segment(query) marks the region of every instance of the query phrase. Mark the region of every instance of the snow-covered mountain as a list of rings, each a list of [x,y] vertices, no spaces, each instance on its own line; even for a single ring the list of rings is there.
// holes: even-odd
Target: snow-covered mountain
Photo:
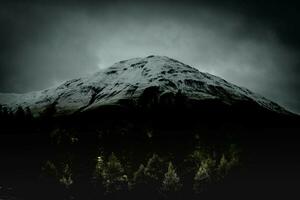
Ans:
[[[77,112],[85,112],[99,107],[105,105],[118,104],[120,100],[127,99],[135,100],[139,98],[148,87],[155,86],[159,88],[160,94],[169,93],[176,93],[179,91],[187,97],[196,101],[209,100],[219,100],[228,106],[240,102],[249,101],[257,103],[261,107],[277,113],[289,113],[285,109],[273,102],[245,88],[240,87],[230,83],[221,78],[207,73],[203,73],[196,69],[178,61],[164,56],[149,56],[145,58],[137,58],[121,61],[104,70],[98,72],[88,77],[75,79],[67,81],[59,86],[40,91],[23,94],[0,94],[0,105],[4,106],[13,111],[14,111],[20,106],[24,108],[28,106],[36,117],[49,105],[55,105],[56,115],[68,115]]]

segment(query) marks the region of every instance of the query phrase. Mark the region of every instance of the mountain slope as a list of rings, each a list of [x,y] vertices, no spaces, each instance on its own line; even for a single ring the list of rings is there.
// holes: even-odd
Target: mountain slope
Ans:
[[[106,69],[88,77],[75,79],[67,81],[60,86],[40,91],[23,94],[0,94],[0,104],[15,112],[18,106],[25,107],[29,107],[34,115],[37,116],[44,111],[47,106],[52,105],[55,107],[56,115],[69,115],[75,113],[89,111],[105,105],[117,105],[122,100],[130,99],[134,101],[140,98],[147,88],[158,87],[160,95],[168,93],[173,94],[180,92],[188,98],[199,102],[209,100],[217,100],[229,106],[242,102],[251,102],[256,104],[262,108],[272,112],[284,114],[289,114],[289,112],[275,103],[249,90],[230,83],[218,77],[207,73],[203,73],[198,70],[171,58],[159,56],[149,56],[145,58],[136,58],[119,62]]]

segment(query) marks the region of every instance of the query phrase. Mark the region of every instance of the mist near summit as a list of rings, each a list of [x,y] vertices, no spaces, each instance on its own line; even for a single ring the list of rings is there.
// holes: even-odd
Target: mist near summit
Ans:
[[[159,55],[166,56],[179,60],[196,68],[203,72],[207,72],[221,77],[235,84],[246,87],[284,106],[294,112],[300,113],[300,96],[298,92],[300,88],[299,49],[297,45],[292,45],[297,39],[286,39],[286,35],[278,28],[276,15],[269,17],[273,10],[277,14],[276,5],[261,15],[258,7],[249,6],[245,9],[239,4],[235,7],[235,1],[225,4],[200,2],[153,1],[149,2],[141,1],[126,1],[74,3],[67,1],[58,2],[18,1],[4,1],[0,7],[1,31],[0,40],[3,45],[0,50],[0,92],[11,92],[22,93],[30,91],[39,90],[59,84],[66,80],[94,73],[101,69],[106,68],[121,60],[152,55]],[[279,25],[290,18],[283,18],[283,22],[279,21]],[[291,21],[290,27],[294,27]]]

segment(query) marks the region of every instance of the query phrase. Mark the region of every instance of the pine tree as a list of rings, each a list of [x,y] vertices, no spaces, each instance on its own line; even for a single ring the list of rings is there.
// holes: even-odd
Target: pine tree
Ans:
[[[163,183],[163,191],[167,192],[165,193],[170,193],[179,191],[180,190],[182,186],[180,182],[180,179],[177,174],[174,167],[173,166],[172,162],[169,162],[168,169],[169,170],[165,173]]]
[[[235,147],[234,145],[231,145],[230,148],[228,155],[230,165],[230,169],[231,168],[239,164],[239,152]]]
[[[99,155],[96,159],[95,167],[94,170],[92,179],[92,183],[95,194],[96,195],[99,197],[103,197],[105,189],[104,188],[103,183],[104,181],[103,176],[105,165],[105,163],[102,155]]]
[[[116,154],[112,153],[108,160],[108,161],[102,172],[103,182],[104,188],[105,186],[106,193],[114,193],[120,191],[124,191],[128,190],[128,180],[127,176],[124,172],[124,170],[121,164],[121,163],[115,155]]]
[[[238,158],[236,154],[230,154],[229,157],[229,159],[227,159],[228,157],[227,157],[223,154],[220,160],[219,164],[217,168],[218,173],[220,178],[224,178],[229,172],[232,168],[238,164]]]
[[[223,154],[220,160],[217,170],[219,174],[220,177],[223,177],[227,175],[228,171],[229,171],[231,166],[230,165],[230,161],[229,163],[225,156],[224,154]]]
[[[205,166],[200,166],[195,175],[194,180],[193,191],[194,189],[195,193],[199,193],[203,191],[206,186],[210,181],[210,176],[207,169],[206,170]]]
[[[145,179],[146,175],[145,172],[145,168],[143,164],[141,164],[136,172],[134,173],[133,178],[133,183],[136,184],[141,184],[145,183]]]
[[[153,156],[148,160],[147,165],[145,169],[145,174],[150,178],[156,181],[160,181],[161,178],[162,180],[163,174],[163,163],[161,159],[159,158],[157,154],[153,154]]]
[[[60,173],[58,168],[52,161],[48,160],[42,167],[41,176],[42,177],[41,181],[43,181],[42,184],[48,186],[44,188],[48,193],[50,195],[54,195],[53,199],[57,199],[58,197],[55,195],[59,194],[61,195],[63,191],[65,191],[66,188],[64,184],[62,184],[60,179],[62,178],[61,173]]]
[[[59,182],[65,186],[65,188],[67,188],[68,189],[73,183],[71,168],[70,168],[69,164],[65,164],[63,167],[61,178],[60,177]]]
[[[54,163],[48,160],[46,162],[42,168],[43,175],[44,175],[53,179],[53,178],[57,178],[58,174],[57,168],[56,167]]]
[[[205,170],[206,168],[206,171],[210,174],[212,174],[216,167],[216,161],[209,156],[207,159],[203,160],[202,160],[201,165]]]
[[[141,193],[145,194],[149,188],[148,189],[148,184],[149,184],[147,180],[147,176],[145,172],[145,168],[143,164],[141,164],[136,172],[134,172],[132,182],[130,185],[130,188],[134,191],[141,194]]]
[[[147,196],[150,198],[156,198],[159,193],[160,187],[163,177],[164,173],[163,171],[164,167],[163,162],[156,154],[152,154],[154,155],[149,159],[145,168],[144,171],[145,179],[144,177],[145,185],[146,189],[147,187]],[[141,189],[142,191],[145,189]]]
[[[98,156],[97,159],[95,167],[94,176],[96,179],[102,179],[102,175],[104,167],[104,162],[102,156]]]

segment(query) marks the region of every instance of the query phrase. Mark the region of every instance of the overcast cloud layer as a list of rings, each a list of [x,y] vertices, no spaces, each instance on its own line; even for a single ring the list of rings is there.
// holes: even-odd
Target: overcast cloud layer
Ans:
[[[109,3],[98,2],[80,3],[72,3],[68,2],[60,3],[39,3],[32,1],[28,3],[7,1],[0,6],[0,21],[1,25],[0,40],[1,44],[0,55],[0,92],[25,92],[43,89],[56,85],[66,80],[91,74],[102,68],[106,68],[121,60],[152,55],[163,55],[177,59],[198,69],[221,77],[235,84],[246,87],[282,105],[295,112],[300,113],[300,76],[298,36],[292,35],[298,32],[294,23],[295,16],[283,19],[279,16],[258,12],[259,7],[254,7],[250,4],[244,7],[234,1],[229,4],[205,3],[181,3],[171,2],[159,3],[154,1],[145,3],[117,1]],[[293,14],[291,10],[286,10],[281,11]],[[277,20],[277,16],[284,21]]]

